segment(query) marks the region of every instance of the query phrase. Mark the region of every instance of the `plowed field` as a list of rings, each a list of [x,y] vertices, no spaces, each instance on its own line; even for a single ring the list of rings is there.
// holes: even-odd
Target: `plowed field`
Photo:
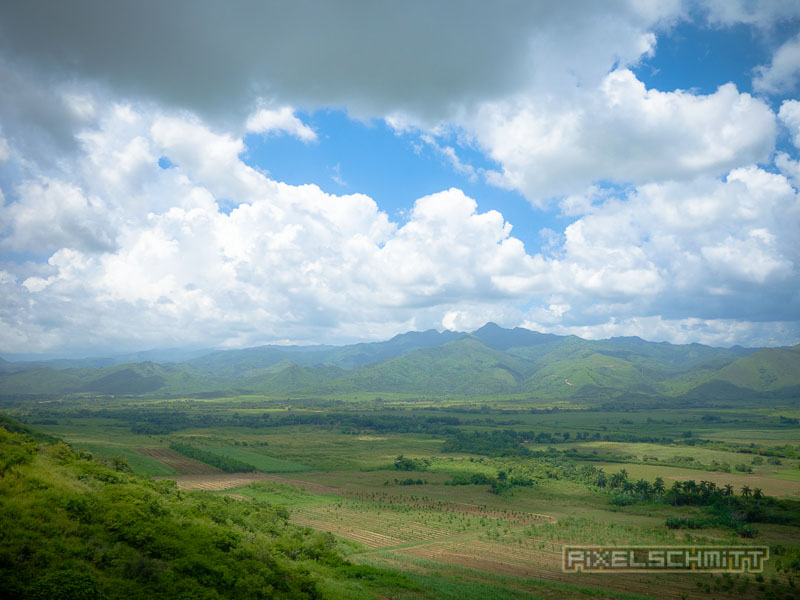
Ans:
[[[137,451],[141,454],[159,461],[173,469],[181,475],[192,474],[217,474],[221,473],[219,470],[203,463],[186,457],[168,448],[137,448]]]

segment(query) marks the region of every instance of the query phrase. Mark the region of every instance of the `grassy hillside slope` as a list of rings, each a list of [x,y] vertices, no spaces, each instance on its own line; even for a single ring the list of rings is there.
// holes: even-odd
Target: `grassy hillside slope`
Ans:
[[[73,452],[65,443],[38,443],[24,427],[7,419],[0,423],[0,598],[73,600],[177,598],[216,599],[374,597],[386,592],[381,582],[385,576],[393,588],[404,581],[398,574],[348,564],[338,552],[331,536],[288,525],[286,509],[258,501],[238,501],[208,493],[180,492],[171,481],[156,482],[133,475],[124,461],[99,462],[85,452]]]
[[[740,359],[718,370],[711,378],[731,383],[738,386],[762,391],[773,390],[784,387],[800,385],[800,347],[796,346],[787,350],[772,348],[761,349],[749,356]]]
[[[464,338],[444,345],[438,348],[417,350],[401,357],[385,361],[376,365],[359,369],[329,384],[314,389],[319,392],[350,391],[399,392],[429,394],[478,394],[513,392],[527,375],[529,367],[525,361],[505,353],[493,350],[475,338]]]

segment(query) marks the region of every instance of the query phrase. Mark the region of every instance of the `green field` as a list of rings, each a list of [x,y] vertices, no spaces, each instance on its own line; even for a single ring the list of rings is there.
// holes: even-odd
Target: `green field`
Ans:
[[[31,422],[44,421],[38,428],[102,459],[125,458],[134,471],[148,477],[175,479],[182,490],[208,490],[232,503],[254,502],[286,507],[293,524],[333,534],[340,552],[354,564],[402,573],[404,583],[382,583],[377,598],[553,598],[592,597],[735,598],[789,598],[796,573],[777,569],[788,549],[797,548],[800,523],[800,491],[800,430],[780,419],[790,408],[720,409],[710,417],[707,409],[609,411],[550,409],[518,397],[496,397],[486,404],[449,398],[340,396],[297,399],[287,411],[286,399],[252,395],[213,399],[69,399],[58,405],[2,407],[11,415]],[[780,549],[761,583],[751,575],[693,577],[658,575],[615,576],[577,575],[560,572],[560,552],[563,544],[681,544],[764,543]],[[744,507],[779,501],[741,498],[744,487],[787,503],[780,521],[732,525],[713,516],[707,507],[638,497],[633,485],[642,480],[651,485],[660,477],[666,488],[689,481],[732,486],[735,501]],[[138,448],[168,449],[175,442],[254,466],[259,471],[180,476],[162,462],[140,455]],[[330,597],[375,597],[375,591],[357,591],[328,574],[320,581]],[[629,491],[600,488],[588,474],[601,470],[609,477],[624,470],[630,483]],[[700,527],[669,529],[666,519],[688,519]]]
[[[160,461],[147,457],[128,447],[114,446],[103,445],[99,443],[84,443],[74,443],[74,448],[86,450],[101,457],[110,458],[116,456],[124,458],[137,473],[157,477],[168,477],[177,475],[177,472]]]
[[[225,456],[233,458],[254,466],[259,470],[270,473],[284,473],[299,472],[311,470],[308,466],[290,461],[272,457],[261,453],[234,447],[214,446],[208,446],[203,449],[219,456]]]

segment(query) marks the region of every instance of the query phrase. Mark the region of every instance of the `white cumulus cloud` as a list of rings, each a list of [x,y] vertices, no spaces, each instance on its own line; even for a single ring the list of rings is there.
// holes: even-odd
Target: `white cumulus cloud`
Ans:
[[[704,174],[721,175],[733,168],[767,159],[773,147],[775,132],[775,115],[765,103],[737,90],[732,84],[723,85],[715,93],[703,96],[681,91],[669,92],[647,89],[629,70],[617,70],[608,75],[598,89],[587,91],[571,100],[530,97],[485,104],[466,124],[467,130],[502,168],[502,183],[520,190],[535,204],[552,196],[579,192],[591,183],[602,180],[638,184],[667,179],[685,179]]]
[[[800,34],[786,42],[777,49],[772,57],[771,64],[758,67],[753,82],[753,89],[757,91],[770,94],[792,92],[796,89],[800,80]]]
[[[313,129],[301,121],[294,113],[291,107],[284,106],[277,109],[262,108],[249,116],[246,122],[246,131],[254,133],[264,134],[273,133],[285,133],[296,137],[305,142],[311,142],[316,140],[317,136]]]

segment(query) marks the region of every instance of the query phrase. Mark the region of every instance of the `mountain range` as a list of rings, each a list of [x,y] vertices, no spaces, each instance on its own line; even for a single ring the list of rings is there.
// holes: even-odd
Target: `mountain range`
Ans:
[[[161,352],[161,356],[178,357],[169,362],[155,362],[160,353],[133,355],[147,360],[125,361],[126,356],[94,359],[11,362],[0,359],[0,396],[61,396],[73,394],[182,396],[249,393],[307,395],[321,395],[363,392],[461,396],[520,395],[532,398],[588,402],[621,399],[644,401],[670,397],[696,401],[706,399],[800,398],[800,345],[784,348],[720,348],[696,344],[680,345],[650,342],[637,337],[621,337],[599,340],[539,333],[522,328],[506,329],[491,322],[471,333],[432,330],[400,334],[387,341],[339,346],[270,346],[224,351]]]

